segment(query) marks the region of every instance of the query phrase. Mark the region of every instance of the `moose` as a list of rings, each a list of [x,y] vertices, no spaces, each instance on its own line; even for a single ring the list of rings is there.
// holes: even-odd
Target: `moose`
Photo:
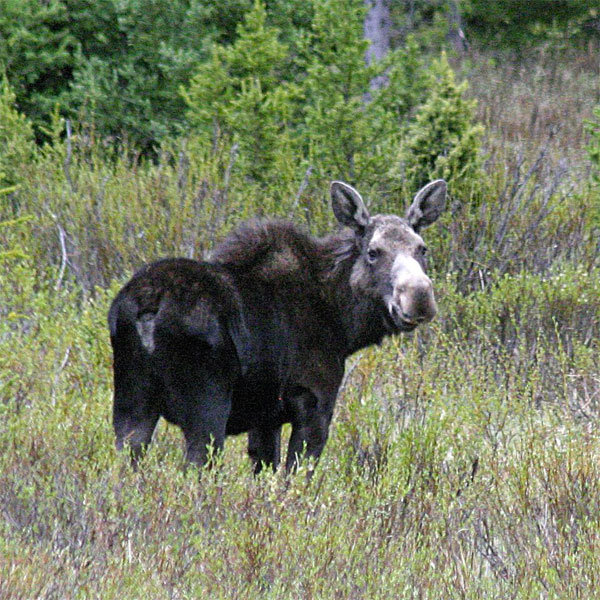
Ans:
[[[383,337],[413,330],[419,325],[431,321],[437,312],[432,283],[426,273],[426,247],[419,231],[436,221],[445,208],[446,182],[438,179],[420,189],[403,218],[393,215],[370,215],[360,194],[351,186],[336,180],[329,187],[333,212],[342,228],[322,238],[314,238],[301,228],[282,220],[253,220],[239,226],[217,246],[208,262],[182,258],[167,258],[142,267],[120,291],[111,305],[108,318],[113,355],[114,377],[113,423],[117,448],[129,447],[134,465],[149,445],[160,416],[182,429],[186,444],[186,460],[200,467],[212,461],[212,451],[221,451],[226,436],[248,432],[248,452],[256,474],[265,466],[278,469],[282,424],[292,423],[285,468],[293,472],[301,459],[310,457],[317,461],[325,445],[346,358],[361,348],[382,342]]]

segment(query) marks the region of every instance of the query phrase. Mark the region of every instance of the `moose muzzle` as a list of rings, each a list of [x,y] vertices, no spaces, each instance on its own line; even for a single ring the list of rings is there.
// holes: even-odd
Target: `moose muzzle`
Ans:
[[[437,306],[434,295],[432,282],[415,259],[409,256],[400,255],[395,259],[392,271],[392,281],[393,293],[387,300],[387,304],[392,320],[400,327],[413,327],[431,321],[437,313]]]

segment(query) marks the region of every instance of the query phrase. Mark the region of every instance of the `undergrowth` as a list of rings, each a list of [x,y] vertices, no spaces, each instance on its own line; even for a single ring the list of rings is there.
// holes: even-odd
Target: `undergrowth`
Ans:
[[[471,88],[487,128],[482,140],[482,181],[472,185],[479,202],[470,202],[468,181],[451,199],[441,225],[425,232],[431,247],[431,272],[440,306],[438,318],[427,328],[350,357],[326,449],[313,479],[267,472],[253,478],[243,438],[228,438],[219,468],[200,473],[184,467],[180,431],[161,422],[153,446],[137,472],[115,451],[111,424],[111,358],[106,323],[107,307],[122,283],[141,263],[169,253],[203,258],[232,225],[255,214],[290,217],[318,233],[330,227],[326,182],[297,167],[265,190],[238,170],[238,148],[224,139],[211,149],[190,142],[172,145],[151,163],[126,150],[109,158],[92,132],[75,131],[44,149],[1,194],[0,228],[0,597],[5,598],[422,598],[596,598],[600,565],[600,439],[597,426],[600,406],[600,276],[598,260],[598,192],[586,175],[584,139],[568,124],[588,115],[591,104],[577,101],[563,73],[550,93],[562,99],[568,126],[550,132],[545,125],[557,120],[538,107],[535,121],[520,98],[527,85],[551,85],[535,72],[509,96],[514,75],[507,66],[495,97],[484,92],[490,65],[470,70]],[[371,187],[364,192],[373,211],[409,202]],[[509,99],[517,106],[520,117],[502,107]]]
[[[1,325],[0,469],[3,474],[0,567],[2,597],[216,598],[416,598],[591,597],[597,587],[600,440],[595,427],[600,389],[597,340],[600,312],[597,273],[584,278],[578,269],[555,275],[565,284],[557,290],[556,281],[524,276],[504,280],[493,293],[463,297],[450,280],[439,281],[441,318],[425,333],[387,342],[382,349],[368,349],[351,359],[327,447],[314,479],[267,473],[253,479],[243,438],[229,438],[220,468],[200,474],[183,468],[182,437],[176,428],[161,425],[152,448],[138,473],[112,448],[110,356],[104,318],[115,287],[81,301],[71,290],[39,287],[28,269],[17,274],[24,285],[9,292],[13,310]],[[577,302],[586,294],[592,340],[579,331]],[[553,328],[539,322],[555,313],[554,302],[574,305]]]

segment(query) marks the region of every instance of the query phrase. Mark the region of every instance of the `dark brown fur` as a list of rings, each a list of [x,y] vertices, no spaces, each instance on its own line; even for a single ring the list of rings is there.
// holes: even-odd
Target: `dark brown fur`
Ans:
[[[209,443],[221,449],[226,435],[249,432],[248,450],[258,472],[264,462],[275,467],[279,461],[281,424],[293,423],[286,465],[291,470],[302,453],[318,458],[326,442],[337,391],[343,376],[345,358],[361,347],[380,342],[383,336],[410,330],[436,313],[430,281],[423,273],[422,243],[416,231],[436,219],[446,190],[444,182],[435,182],[416,197],[406,221],[393,216],[369,216],[356,190],[337,181],[332,186],[332,203],[339,221],[350,228],[318,240],[290,223],[278,221],[254,221],[241,226],[216,248],[210,263],[178,258],[168,259],[143,267],[119,293],[111,306],[109,321],[114,357],[115,394],[113,420],[119,448],[128,442],[136,458],[149,442],[160,415],[184,429],[188,459],[201,466],[206,462]]]

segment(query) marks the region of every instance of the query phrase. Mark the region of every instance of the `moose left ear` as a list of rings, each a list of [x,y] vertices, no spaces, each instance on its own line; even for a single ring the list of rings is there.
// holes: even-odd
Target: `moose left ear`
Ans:
[[[406,214],[406,219],[413,229],[417,232],[421,229],[427,227],[437,220],[444,210],[447,190],[447,185],[444,179],[439,179],[426,185],[416,194],[412,204]]]
[[[339,181],[333,181],[330,188],[332,208],[338,222],[343,225],[352,228],[357,234],[362,235],[370,220],[369,213],[361,196],[356,189],[349,185]]]

